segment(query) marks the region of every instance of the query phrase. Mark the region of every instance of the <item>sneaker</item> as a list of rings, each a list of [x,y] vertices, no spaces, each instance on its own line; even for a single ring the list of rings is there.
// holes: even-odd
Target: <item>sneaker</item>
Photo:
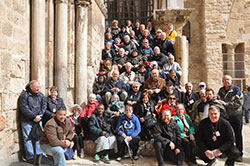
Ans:
[[[135,160],[138,160],[140,158],[138,157],[140,156],[137,155],[133,156],[134,161]]]
[[[121,157],[117,157],[116,161],[120,162],[122,159]]]
[[[73,160],[76,160],[77,158],[77,151],[75,151],[73,156]]]
[[[205,166],[215,166],[218,161],[216,158],[212,160]]]
[[[107,164],[110,164],[111,163],[109,159],[109,156],[107,155],[105,155],[102,159],[103,162]]]
[[[27,159],[27,162],[31,164],[35,163],[34,162],[34,159],[32,157],[31,159]]]
[[[97,153],[94,157],[94,162],[99,162],[100,161],[100,157]]]
[[[84,152],[81,152],[79,156],[82,160],[85,156]]]

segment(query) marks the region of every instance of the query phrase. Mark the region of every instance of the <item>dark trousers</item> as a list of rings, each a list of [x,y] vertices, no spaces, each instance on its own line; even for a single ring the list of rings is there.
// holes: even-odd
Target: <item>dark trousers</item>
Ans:
[[[73,139],[74,144],[73,149],[74,150],[78,149],[77,148],[77,147],[82,148],[83,148],[84,142],[84,137],[80,134],[78,135],[76,134]]]
[[[243,126],[242,119],[242,113],[240,114],[238,114],[234,116],[229,117],[228,121],[229,121],[233,129],[235,134],[235,138],[236,146],[240,152],[241,157],[243,154],[243,142],[242,138],[243,140],[242,133],[242,124]]]
[[[123,157],[124,155],[125,147],[127,146],[125,142],[123,137],[122,136],[118,136],[117,138],[118,154],[119,157]],[[129,143],[130,148],[132,149],[133,155],[134,156],[138,155],[137,154],[137,153],[139,146],[140,137],[138,136],[137,136],[133,138]]]
[[[187,138],[183,138],[180,140],[182,140],[181,144],[184,152],[185,154],[185,161],[188,162],[192,162],[196,161],[195,154],[194,155],[196,145],[195,141],[191,141],[191,140]]]
[[[83,130],[85,139],[89,139],[90,132],[89,129],[88,124],[89,118],[85,117],[81,117],[80,122],[80,124]]]
[[[235,160],[240,156],[240,152],[239,151],[236,147],[237,146],[232,146],[232,147],[228,149],[228,150],[223,153],[228,157],[226,161],[226,164],[230,166],[234,166]],[[198,146],[197,145],[196,152],[196,156],[197,156],[206,163],[209,163],[211,160],[208,158],[207,157],[205,154],[205,152],[202,152]]]
[[[170,150],[172,149],[168,146],[170,145],[165,145],[165,146],[160,142],[154,142],[154,146],[157,160],[158,162],[158,166],[164,166],[164,158],[168,161],[173,162],[177,164],[177,161],[183,161],[184,159],[184,155],[182,149],[180,149],[180,154],[179,152],[176,156],[175,150]]]

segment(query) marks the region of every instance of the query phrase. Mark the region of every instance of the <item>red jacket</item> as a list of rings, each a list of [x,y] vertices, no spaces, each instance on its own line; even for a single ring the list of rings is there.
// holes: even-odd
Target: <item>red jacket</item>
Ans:
[[[80,115],[80,117],[90,117],[92,115],[99,104],[100,103],[96,102],[92,104],[87,104],[83,109]]]

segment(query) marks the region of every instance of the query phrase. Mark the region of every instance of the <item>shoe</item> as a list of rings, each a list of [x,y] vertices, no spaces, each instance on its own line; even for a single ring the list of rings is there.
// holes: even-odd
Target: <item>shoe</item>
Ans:
[[[134,161],[135,160],[138,160],[140,158],[138,157],[140,156],[137,155],[133,156]]]
[[[184,163],[180,160],[177,161],[177,166],[182,166],[183,164]]]
[[[31,164],[34,164],[34,159],[32,157],[31,159],[27,159],[27,162]]]
[[[111,163],[109,159],[109,156],[107,155],[105,155],[102,159],[103,162],[107,164],[110,164]]]
[[[99,162],[100,161],[100,157],[97,153],[94,157],[94,162]]]
[[[121,157],[117,157],[116,160],[117,161],[119,162],[123,159]]]
[[[216,158],[212,160],[205,166],[215,166],[218,161]]]
[[[81,152],[79,156],[80,156],[81,160],[82,159],[85,157],[85,153],[83,152]]]
[[[77,151],[75,151],[73,156],[73,160],[76,160],[77,158]]]
[[[242,162],[243,160],[242,156],[239,156],[238,159],[237,157],[235,161],[238,162]]]

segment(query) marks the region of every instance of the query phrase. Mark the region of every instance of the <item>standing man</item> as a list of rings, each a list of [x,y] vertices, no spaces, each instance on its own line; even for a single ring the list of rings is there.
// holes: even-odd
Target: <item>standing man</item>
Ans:
[[[218,95],[219,99],[219,102],[225,106],[226,112],[226,116],[233,129],[235,134],[235,138],[236,146],[240,152],[241,157],[236,161],[242,161],[243,150],[242,131],[242,112],[243,98],[243,94],[240,89],[240,88],[232,84],[232,77],[229,75],[224,75],[222,80],[224,85],[223,87],[219,89]]]
[[[228,157],[226,161],[225,165],[230,166],[234,166],[234,162],[236,161],[236,158],[240,156],[240,152],[238,150],[234,145],[234,136],[232,128],[229,123],[228,121],[223,118],[220,118],[220,111],[218,107],[216,106],[210,106],[209,109],[209,117],[201,121],[198,128],[196,135],[196,139],[197,147],[196,155],[210,166],[215,164],[217,162],[216,158],[222,154],[224,154]]]
[[[39,91],[40,87],[40,83],[36,80],[32,80],[28,85],[27,83],[26,89],[20,96],[18,100],[19,114],[19,118],[21,126],[23,139],[24,141],[24,146],[26,154],[26,158],[27,162],[32,163],[33,163],[34,159],[34,154],[32,140],[29,140],[28,138],[34,123],[39,123],[41,127],[41,123],[42,117],[46,110],[46,99],[45,99],[43,94]],[[39,141],[35,141],[35,148],[37,156],[42,154],[40,147]]]

